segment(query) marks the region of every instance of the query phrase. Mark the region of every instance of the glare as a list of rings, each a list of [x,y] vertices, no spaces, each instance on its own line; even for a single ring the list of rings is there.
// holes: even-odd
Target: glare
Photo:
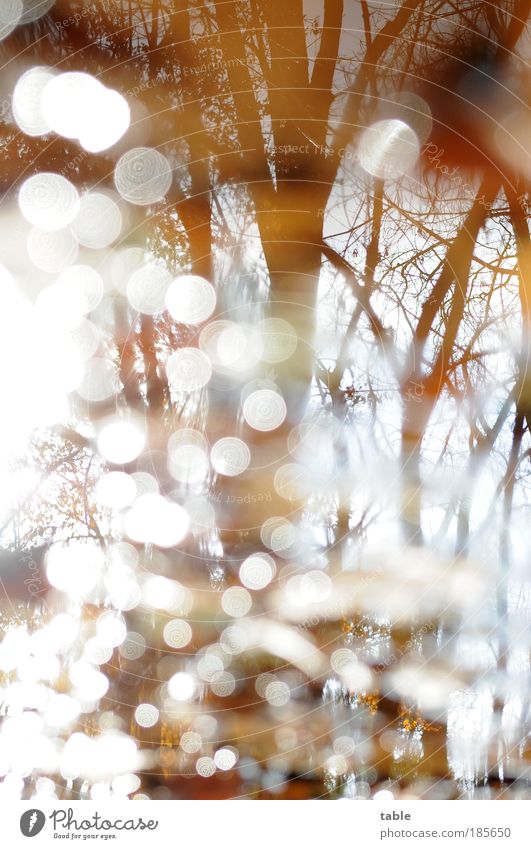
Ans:
[[[225,771],[232,769],[235,765],[237,761],[237,754],[233,749],[225,748],[221,748],[216,751],[214,758],[215,764],[218,769]]]
[[[104,287],[100,273],[90,266],[78,264],[65,269],[59,276],[57,282],[59,297],[71,305],[71,312],[76,313],[79,321],[80,317],[89,313],[97,307],[102,299]]]
[[[89,153],[96,153],[109,149],[119,141],[129,128],[130,122],[130,111],[128,103],[120,93],[103,87],[94,98],[89,107],[92,113],[92,120],[84,122],[79,135],[79,141],[82,147]]]
[[[194,697],[196,689],[196,684],[192,676],[184,672],[178,672],[169,679],[168,686],[168,690],[171,697],[177,701],[188,701]]]
[[[184,588],[177,582],[160,575],[147,576],[143,583],[142,596],[144,604],[155,609],[168,610],[174,609],[182,600],[185,594]]]
[[[118,421],[105,425],[98,436],[98,448],[103,457],[110,462],[116,464],[126,464],[137,458],[144,447],[145,441],[145,435],[135,423],[124,421]]]
[[[84,374],[82,379],[76,388],[79,395],[86,400],[92,402],[101,402],[107,400],[118,392],[120,388],[120,384],[118,368],[114,362],[108,359],[98,357],[94,357],[84,364]]]
[[[128,104],[118,92],[106,88],[95,78],[88,74],[80,72],[65,72],[54,77],[44,86],[40,102],[40,109],[47,124],[58,134],[69,139],[77,139],[85,150],[92,153],[103,151],[111,147],[122,137],[129,127],[130,115]]]
[[[109,611],[100,615],[97,620],[96,625],[97,634],[103,644],[111,647],[115,647],[120,645],[125,640],[127,632],[125,621],[121,615],[117,613]]]
[[[30,638],[25,628],[14,628],[7,632],[0,645],[0,669],[6,673],[16,668],[21,661],[25,658],[29,651],[30,643]]]
[[[98,580],[101,574],[104,562],[103,554],[99,545],[91,539],[79,540],[74,539],[66,543],[58,543],[51,547],[47,556],[47,577],[52,586],[66,593],[72,598],[82,599],[88,596]]]
[[[134,479],[131,476],[121,472],[109,472],[102,477],[98,482],[95,489],[95,496],[99,503],[103,506],[114,509],[120,509],[132,503],[136,495],[136,487]]]
[[[129,537],[137,542],[150,543],[165,548],[173,547],[184,539],[189,529],[189,518],[184,508],[176,503],[168,501],[161,495],[151,493],[138,497],[132,507],[127,513],[124,519],[124,528]]]
[[[412,168],[419,156],[420,148],[416,134],[409,126],[402,121],[395,119],[390,119],[377,122],[363,131],[359,145],[359,160],[362,167],[366,172],[381,179],[396,180]]]

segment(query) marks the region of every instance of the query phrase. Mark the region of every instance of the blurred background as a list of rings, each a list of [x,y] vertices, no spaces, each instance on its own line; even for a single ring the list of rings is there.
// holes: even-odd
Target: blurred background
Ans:
[[[529,0],[496,3],[425,0],[230,0],[222,2],[0,0],[0,266],[2,405],[0,428],[0,794],[3,799],[347,798],[529,799],[531,745],[530,670],[531,322]]]

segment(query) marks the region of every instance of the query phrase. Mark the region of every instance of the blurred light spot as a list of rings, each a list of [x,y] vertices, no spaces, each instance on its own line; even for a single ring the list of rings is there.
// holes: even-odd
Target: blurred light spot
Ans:
[[[303,501],[311,494],[313,482],[311,475],[307,468],[301,464],[297,463],[287,463],[276,470],[274,477],[274,487],[277,493],[284,499],[290,501]]]
[[[162,200],[170,188],[172,180],[172,168],[165,156],[155,149],[143,147],[131,149],[118,160],[115,169],[115,184],[119,193],[126,201],[138,205],[148,205]]]
[[[226,671],[218,671],[212,675],[210,683],[210,688],[214,694],[220,697],[227,697],[233,693],[236,686],[236,682],[233,674]]]
[[[188,701],[194,697],[196,689],[196,684],[192,676],[184,672],[178,672],[169,679],[168,686],[168,690],[171,697],[178,701]]]
[[[237,761],[237,754],[233,749],[227,748],[222,748],[217,750],[214,756],[215,766],[222,771],[227,771],[233,768]]]
[[[414,131],[402,121],[394,119],[389,119],[377,122],[363,131],[359,145],[359,160],[362,167],[366,172],[380,179],[397,179],[412,168],[418,158],[420,150],[418,139]]]
[[[357,663],[357,658],[353,651],[347,648],[343,648],[333,651],[331,658],[331,666],[334,671],[341,673],[347,666]]]
[[[110,197],[100,192],[88,192],[81,197],[79,210],[71,225],[75,236],[80,244],[88,248],[97,250],[108,246],[119,237],[122,225],[122,217],[118,206]]]
[[[207,280],[195,275],[184,275],[174,279],[168,289],[166,296],[166,305],[171,316],[179,323],[197,325],[209,318],[216,306],[216,294],[214,288]]]
[[[236,373],[246,372],[254,368],[259,361],[262,350],[260,342],[260,337],[255,328],[242,322],[237,323],[226,320],[217,320],[211,322],[202,329],[199,338],[199,347],[208,357],[215,371],[229,375]]]
[[[196,483],[204,480],[208,473],[209,469],[209,461],[208,456],[202,449],[195,445],[182,445],[170,454],[168,461],[168,468],[173,478],[178,481],[184,483]]]
[[[350,757],[354,754],[356,746],[353,738],[348,736],[340,736],[334,740],[333,747],[335,754],[340,755],[344,757]]]
[[[265,688],[265,698],[272,706],[279,707],[286,705],[290,699],[290,687],[284,682],[276,680],[268,683]]]
[[[199,535],[211,530],[215,525],[215,511],[212,505],[204,498],[200,497],[192,498],[185,502],[184,506],[190,518],[190,529],[192,534]]]
[[[127,631],[125,621],[120,614],[112,612],[107,612],[99,615],[96,626],[98,636],[104,644],[113,647],[119,646],[126,639]]]
[[[196,391],[204,387],[210,379],[212,374],[212,368],[210,362],[203,352],[196,348],[188,347],[179,349],[169,356],[166,367],[171,388],[177,392],[189,392]]]
[[[55,73],[52,69],[44,67],[34,67],[25,72],[19,79],[14,89],[12,107],[15,120],[21,130],[28,135],[34,137],[47,134],[52,129],[44,117],[41,110],[41,96],[46,85],[54,77]]]
[[[85,364],[83,378],[77,387],[77,391],[80,396],[87,401],[92,402],[101,402],[108,399],[116,394],[120,388],[118,369],[115,363],[108,359],[94,357]]]
[[[296,350],[297,344],[297,335],[295,330],[289,322],[283,319],[277,318],[269,318],[262,320],[259,324],[259,331],[261,335],[263,346],[262,360],[268,363],[280,363],[290,358]]]
[[[218,473],[229,477],[236,476],[243,473],[249,466],[251,458],[251,454],[249,449],[245,442],[235,437],[227,437],[219,440],[213,445],[211,452],[211,461],[214,468]]]
[[[100,275],[92,266],[78,264],[66,269],[60,274],[57,283],[61,290],[62,297],[73,302],[79,314],[84,315],[94,310],[99,304],[103,295],[103,281]]]
[[[296,530],[292,523],[282,517],[271,517],[263,523],[260,533],[262,541],[268,548],[280,554],[287,552],[293,547],[296,541]]]
[[[277,392],[269,389],[261,389],[251,393],[245,400],[243,404],[243,414],[246,421],[249,426],[258,431],[269,432],[279,427],[285,419],[287,410],[285,402],[281,395]]]
[[[391,801],[395,799],[394,795],[391,791],[387,790],[381,790],[374,793],[373,799],[376,801]]]
[[[247,649],[249,644],[247,635],[244,629],[237,625],[230,625],[223,630],[220,636],[219,642],[224,651],[229,654],[236,655],[242,653]]]
[[[242,584],[249,589],[254,590],[260,590],[266,587],[274,578],[276,569],[274,559],[266,554],[254,554],[247,558],[240,566],[239,575]]]
[[[36,21],[46,14],[53,6],[56,0],[23,0],[23,11],[20,23],[25,24]]]
[[[252,606],[252,599],[250,594],[244,587],[231,587],[224,591],[221,600],[221,605],[224,612],[231,617],[238,618],[245,616],[250,610]]]
[[[52,325],[59,325],[62,329],[75,331],[83,320],[83,316],[94,309],[100,301],[103,290],[103,284],[101,278],[97,272],[88,266],[77,265],[64,270],[60,275],[56,283],[43,289],[36,299],[35,308],[38,319]]]
[[[420,143],[424,143],[428,138],[431,132],[433,123],[431,114],[431,110],[426,100],[415,93],[410,91],[402,91],[392,96],[390,104],[383,104],[383,109],[384,113],[389,113],[389,116],[402,121],[414,131]]]
[[[73,327],[67,329],[69,339],[74,346],[82,360],[85,361],[94,355],[100,343],[99,329],[88,319],[80,318]]]
[[[134,479],[131,476],[121,472],[109,472],[102,477],[98,482],[95,489],[95,495],[98,502],[103,506],[114,509],[120,509],[132,503],[136,495],[136,487]]]
[[[78,701],[70,696],[63,694],[55,694],[51,696],[46,708],[44,715],[44,720],[47,725],[52,727],[59,728],[67,726],[76,720],[80,712],[80,706]]]
[[[103,87],[90,103],[90,109],[92,120],[85,120],[79,135],[79,141],[81,145],[87,152],[94,153],[100,152],[110,148],[119,141],[129,128],[131,115],[128,103],[120,93],[114,90]]]
[[[181,735],[179,746],[188,754],[192,754],[197,752],[201,749],[202,743],[202,739],[199,733],[192,731],[188,731]]]
[[[42,230],[49,231],[61,230],[72,223],[79,211],[80,203],[78,192],[72,183],[60,174],[46,172],[42,172],[26,179],[19,191],[18,200],[20,209],[25,219],[34,226]]]
[[[113,652],[112,647],[102,641],[101,638],[93,637],[86,642],[83,653],[84,658],[94,665],[102,665],[108,662],[112,656]]]
[[[104,562],[103,554],[100,547],[93,540],[72,540],[68,543],[57,543],[49,549],[46,560],[48,579],[52,586],[66,593],[73,599],[82,599],[89,594],[101,574]]]
[[[161,495],[151,493],[138,497],[124,518],[124,528],[129,537],[137,542],[150,543],[163,547],[172,547],[180,542],[187,534],[189,527],[189,518],[183,507],[167,500]]]
[[[78,244],[70,229],[66,229],[49,232],[34,227],[29,233],[27,239],[27,250],[30,261],[39,269],[48,273],[57,273],[74,263],[78,254]]]
[[[185,620],[179,619],[175,619],[170,621],[164,626],[163,633],[164,640],[169,647],[179,649],[189,644],[192,638],[192,630],[189,624]]]
[[[126,294],[129,281],[132,274],[146,264],[146,253],[141,247],[129,247],[120,249],[113,254],[110,261],[109,270],[111,285],[118,290],[121,294]]]
[[[135,459],[141,452],[145,443],[145,435],[134,423],[125,421],[115,421],[103,427],[98,438],[98,448],[103,457],[111,463],[120,464],[128,463]]]
[[[136,660],[144,655],[146,647],[146,641],[142,634],[132,631],[127,633],[126,637],[119,650],[122,657],[128,660]]]
[[[139,726],[146,728],[150,728],[157,724],[159,717],[159,710],[154,705],[147,703],[140,703],[135,710],[135,720]]]
[[[131,477],[135,484],[137,493],[138,496],[151,493],[159,493],[159,486],[155,477],[149,473],[143,472],[134,472]]]
[[[216,771],[216,766],[214,760],[211,758],[205,756],[198,759],[196,763],[196,771],[200,776],[204,778],[208,778],[212,776]]]
[[[22,0],[2,0],[0,7],[0,41],[7,37],[15,28],[20,21],[23,11],[23,7]]]
[[[224,666],[222,660],[218,657],[214,655],[209,655],[207,654],[202,656],[197,665],[197,671],[200,678],[205,681],[208,682],[212,681],[215,675],[224,670]]]
[[[120,775],[115,777],[112,782],[112,789],[114,793],[121,795],[128,795],[135,792],[141,786],[141,780],[139,776],[129,773],[130,774]]]
[[[326,760],[325,769],[333,775],[338,776],[345,775],[348,770],[348,765],[346,759],[341,755],[336,754],[330,757]]]
[[[80,72],[65,72],[56,76],[47,83],[42,92],[40,107],[45,120],[56,133],[68,139],[77,139],[83,148],[89,152],[100,152],[107,149],[116,143],[128,129],[130,121],[129,105],[119,93],[106,88],[93,76]]]
[[[127,297],[132,307],[143,314],[152,315],[163,313],[165,306],[165,297],[168,286],[171,281],[171,275],[165,267],[154,263],[147,263],[137,270],[133,272],[127,285]]]

